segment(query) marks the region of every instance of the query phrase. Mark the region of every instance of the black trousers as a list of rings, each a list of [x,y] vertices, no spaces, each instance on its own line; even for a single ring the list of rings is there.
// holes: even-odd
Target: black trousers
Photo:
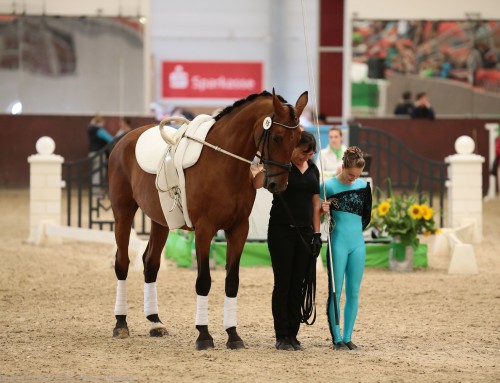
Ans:
[[[313,231],[312,227],[303,227],[299,228],[301,236],[305,240],[305,244],[299,235],[297,228],[286,225],[270,225],[268,229],[268,246],[271,258],[274,277],[274,287],[272,297],[272,309],[274,324],[276,338],[288,337],[295,338],[298,333],[301,321],[301,314],[302,296],[301,291],[307,268],[310,257],[310,246],[305,245],[311,243],[313,235]]]

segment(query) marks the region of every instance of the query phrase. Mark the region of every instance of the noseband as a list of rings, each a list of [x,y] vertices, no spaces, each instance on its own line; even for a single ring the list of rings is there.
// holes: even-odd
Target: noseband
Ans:
[[[285,171],[269,174],[265,170],[265,179],[269,178],[283,174],[291,172],[291,162],[287,164],[271,160],[270,156],[269,145],[269,141],[270,129],[273,124],[278,125],[284,127],[288,129],[294,129],[298,127],[300,123],[294,126],[287,125],[273,120],[274,114],[269,117],[266,117],[263,122],[263,133],[260,137],[258,147],[261,154],[257,156],[262,164],[275,166],[284,169]],[[267,150],[267,158],[265,158],[266,154],[266,148]]]

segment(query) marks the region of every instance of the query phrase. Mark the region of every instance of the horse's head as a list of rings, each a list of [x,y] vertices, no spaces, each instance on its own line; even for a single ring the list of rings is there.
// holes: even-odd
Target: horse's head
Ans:
[[[286,189],[288,181],[288,177],[291,167],[291,159],[293,151],[300,138],[299,118],[308,102],[308,91],[304,92],[298,99],[295,106],[283,103],[275,93],[273,88],[273,114],[263,119],[263,132],[259,139],[258,146],[265,173],[264,187],[272,193],[278,193],[282,192]]]

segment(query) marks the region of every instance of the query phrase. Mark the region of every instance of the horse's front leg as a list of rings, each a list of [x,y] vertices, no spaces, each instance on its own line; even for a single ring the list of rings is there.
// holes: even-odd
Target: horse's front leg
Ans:
[[[214,344],[213,339],[208,330],[208,296],[211,286],[211,279],[209,261],[210,242],[215,234],[215,230],[209,230],[206,225],[196,225],[195,240],[197,259],[197,269],[198,273],[196,281],[197,305],[195,324],[199,334],[194,347],[198,350],[205,350],[210,348],[214,348]]]
[[[237,323],[237,296],[239,285],[239,268],[241,256],[248,233],[249,227],[248,221],[226,231],[227,244],[225,293],[223,326],[228,334],[228,341],[226,345],[228,349],[238,349],[245,348],[245,344],[236,331]]]
[[[169,229],[151,220],[151,232],[148,245],[143,256],[145,285],[144,283],[144,313],[151,325],[150,332],[150,336],[155,337],[161,337],[168,334],[166,327],[159,318],[159,314],[156,282],[157,276],[160,266],[162,253],[168,234]]]
[[[121,339],[126,338],[130,335],[127,322],[127,297],[126,280],[128,275],[129,265],[128,248],[129,244],[129,240],[132,222],[137,207],[133,208],[135,203],[131,202],[132,208],[126,209],[122,209],[126,212],[118,211],[114,211],[115,217],[115,234],[117,249],[115,260],[115,272],[117,279],[117,283],[115,307],[114,311],[116,320],[116,324],[113,330],[113,337]]]

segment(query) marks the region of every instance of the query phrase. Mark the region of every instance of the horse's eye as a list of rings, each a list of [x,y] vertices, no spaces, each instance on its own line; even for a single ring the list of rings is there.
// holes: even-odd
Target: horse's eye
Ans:
[[[279,144],[282,142],[283,138],[281,136],[275,135],[271,137],[273,138],[272,139],[274,143]]]

